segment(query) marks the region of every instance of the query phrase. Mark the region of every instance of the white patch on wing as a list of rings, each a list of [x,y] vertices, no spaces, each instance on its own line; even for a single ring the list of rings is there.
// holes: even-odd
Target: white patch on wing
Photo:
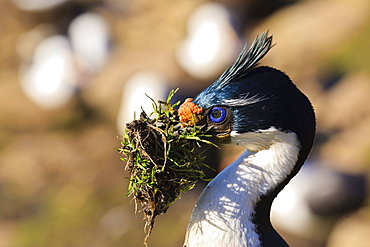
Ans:
[[[295,134],[282,132],[272,127],[272,128],[251,133],[238,134],[234,132],[232,134],[232,143],[244,146],[247,150],[235,161],[214,178],[203,191],[194,208],[188,227],[184,246],[189,247],[227,246],[234,247],[260,247],[261,245],[258,235],[255,230],[255,226],[251,219],[253,215],[253,206],[260,197],[273,189],[287,177],[293,169],[298,158],[299,148],[299,143]]]
[[[224,104],[227,106],[235,106],[233,107],[239,106],[243,106],[257,103],[268,99],[268,98],[263,96],[261,97],[257,95],[252,95],[254,96],[249,97],[249,94],[244,94],[246,95],[241,95],[241,97],[236,99],[228,99],[224,100]]]

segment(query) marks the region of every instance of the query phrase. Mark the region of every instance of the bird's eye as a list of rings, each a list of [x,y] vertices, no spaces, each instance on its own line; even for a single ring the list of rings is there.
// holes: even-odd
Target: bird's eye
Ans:
[[[227,114],[225,109],[221,107],[214,107],[210,110],[209,115],[209,117],[211,121],[215,123],[219,123],[225,120]]]

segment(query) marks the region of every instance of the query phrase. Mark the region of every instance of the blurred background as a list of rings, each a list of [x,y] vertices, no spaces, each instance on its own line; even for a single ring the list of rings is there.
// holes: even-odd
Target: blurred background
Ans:
[[[144,238],[142,214],[135,214],[135,205],[125,194],[127,190],[125,166],[115,149],[121,145],[117,136],[122,134],[125,122],[133,120],[133,112],[148,105],[147,93],[155,99],[164,99],[169,90],[180,87],[178,98],[192,97],[216,79],[235,58],[245,42],[251,43],[255,36],[267,30],[274,35],[275,46],[261,63],[284,70],[313,103],[317,116],[317,135],[315,147],[305,167],[274,203],[272,216],[274,224],[291,246],[331,247],[370,246],[370,208],[368,196],[368,183],[370,163],[370,2],[366,0],[226,0],[215,1],[193,0],[0,0],[0,247],[123,246],[127,247],[142,246]],[[181,247],[192,207],[205,183],[200,183],[194,190],[185,194],[164,215],[159,217],[148,243],[151,247]],[[240,151],[234,147],[226,147],[214,155],[218,171],[231,162]]]

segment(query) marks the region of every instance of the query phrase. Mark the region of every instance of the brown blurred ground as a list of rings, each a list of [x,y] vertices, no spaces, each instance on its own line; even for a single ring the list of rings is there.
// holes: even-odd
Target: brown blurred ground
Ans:
[[[131,74],[141,69],[154,69],[165,75],[174,87],[192,88],[196,93],[212,81],[197,81],[182,71],[176,63],[174,53],[179,43],[186,35],[186,19],[192,9],[204,1],[191,0],[127,1],[106,1],[118,7],[100,12],[111,25],[114,47],[110,60],[99,74],[91,78],[90,86],[83,91],[80,99],[73,99],[63,108],[51,111],[41,109],[27,98],[20,88],[18,75],[21,59],[17,54],[16,45],[20,36],[25,32],[41,24],[55,21],[68,12],[68,5],[56,10],[37,12],[27,12],[18,10],[11,1],[0,0],[0,217],[0,247],[57,246],[140,246],[144,237],[141,215],[134,216],[134,203],[125,197],[127,182],[122,178],[127,175],[123,170],[124,165],[115,150],[119,145],[115,123],[120,102],[122,85]],[[370,2],[366,0],[324,0],[284,1],[291,3],[254,17],[249,9],[257,7],[257,1],[242,1],[244,5],[235,1],[223,1],[240,15],[244,12],[251,15],[241,34],[249,41],[257,34],[269,28],[277,44],[262,63],[285,70],[297,85],[311,99],[317,113],[318,131],[325,138],[315,151],[320,158],[344,171],[352,173],[370,172]],[[149,241],[149,247],[181,246],[190,212],[200,191],[195,189],[173,205],[167,214],[159,218]],[[352,246],[367,246],[370,241],[370,207],[366,203],[361,210],[341,219],[329,239],[328,247]]]

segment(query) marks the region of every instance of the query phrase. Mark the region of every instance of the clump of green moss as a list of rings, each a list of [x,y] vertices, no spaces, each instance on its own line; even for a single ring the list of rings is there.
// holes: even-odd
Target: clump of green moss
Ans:
[[[210,147],[216,145],[207,140],[207,128],[180,122],[177,109],[174,108],[180,104],[180,102],[171,105],[171,100],[177,89],[170,92],[166,101],[161,101],[155,102],[152,98],[153,104],[153,112],[149,115],[142,111],[140,118],[131,122],[126,124],[125,132],[121,142],[122,147],[117,150],[124,155],[122,160],[126,162],[126,169],[130,174],[128,192],[127,196],[133,196],[136,203],[141,205],[144,214],[145,226],[147,234],[145,241],[150,234],[153,228],[155,219],[158,215],[165,213],[170,205],[179,198],[181,193],[192,189],[199,180],[204,179],[205,174],[201,167],[208,167],[204,162],[205,157],[204,152],[199,152],[199,147],[203,146]]]

